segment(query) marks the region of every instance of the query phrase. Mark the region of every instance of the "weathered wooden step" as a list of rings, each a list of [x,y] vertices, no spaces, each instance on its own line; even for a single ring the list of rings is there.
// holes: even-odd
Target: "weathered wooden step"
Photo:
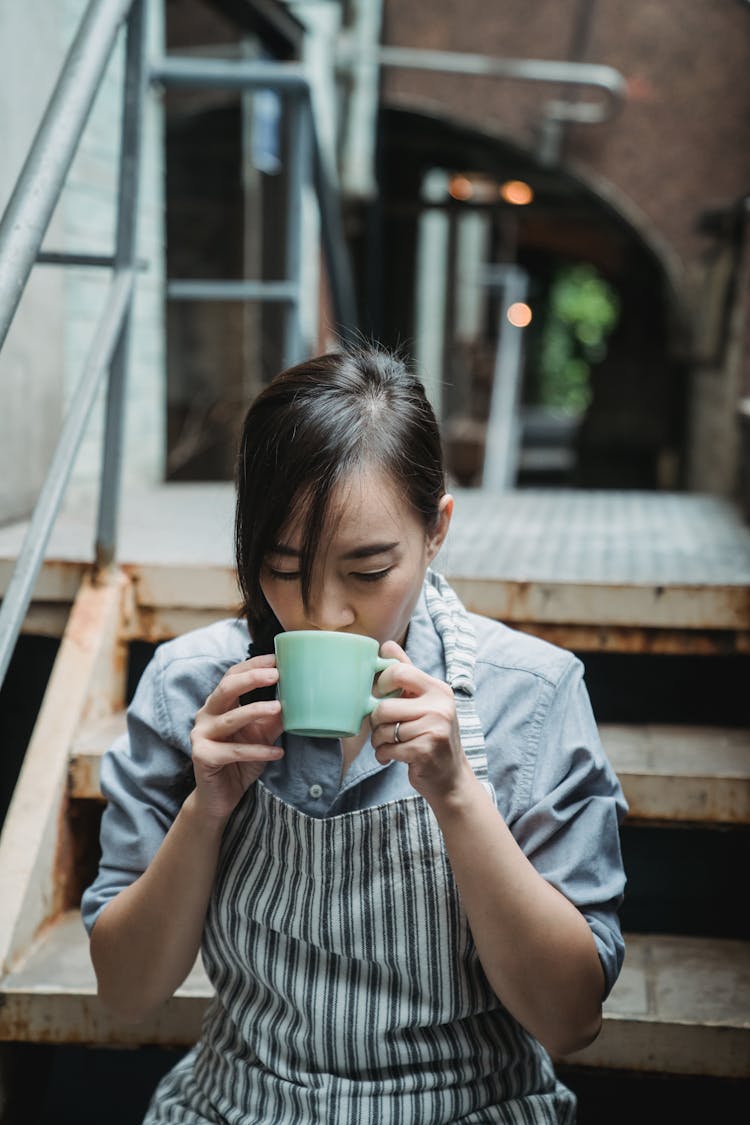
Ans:
[[[569,1059],[576,1064],[619,1069],[733,1077],[746,1075],[750,1066],[750,947],[738,941],[634,935],[627,938],[627,955],[624,970],[605,1007],[604,1029],[595,1044]],[[212,990],[199,962],[179,992],[152,1018],[136,1026],[123,1025],[106,1013],[97,1000],[95,980],[88,954],[88,943],[77,911],[64,914],[36,943],[22,965],[0,982],[0,1040],[128,1046],[139,1044],[189,1045],[199,1038],[201,1019]]]
[[[630,806],[630,820],[731,824],[750,824],[750,731],[745,729],[659,725],[627,725],[601,724],[600,731],[604,748],[619,777]]]
[[[72,797],[88,799],[101,799],[100,776],[101,759],[107,748],[122,734],[126,732],[126,717],[124,711],[120,711],[85,724],[78,733],[71,748],[69,767],[69,792]]]
[[[181,989],[147,1022],[137,1025],[122,1024],[107,1013],[98,1000],[95,976],[90,960],[88,940],[79,911],[68,911],[44,930],[19,966],[0,980],[0,1041],[131,1046],[146,1044],[180,1045],[195,1042],[199,1036],[201,1017],[212,991],[199,959]]]
[[[711,727],[611,725],[602,723],[600,731],[604,747],[621,781],[630,806],[630,820],[717,824],[750,824],[750,731]],[[70,770],[72,796],[98,799],[100,759],[105,748],[125,729],[125,716],[119,713],[82,731],[73,748]]]
[[[605,1007],[604,1027],[598,1039],[589,1047],[565,1060],[575,1064],[626,1070],[725,1077],[746,1077],[750,1072],[750,945],[741,941],[657,935],[626,935],[626,957],[622,972]]]

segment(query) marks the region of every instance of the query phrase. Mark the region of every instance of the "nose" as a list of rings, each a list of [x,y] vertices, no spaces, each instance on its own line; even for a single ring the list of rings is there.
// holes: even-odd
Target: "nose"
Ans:
[[[334,631],[345,629],[355,622],[355,613],[344,591],[334,584],[322,584],[316,589],[311,591],[307,609],[307,618],[311,627],[316,629]]]

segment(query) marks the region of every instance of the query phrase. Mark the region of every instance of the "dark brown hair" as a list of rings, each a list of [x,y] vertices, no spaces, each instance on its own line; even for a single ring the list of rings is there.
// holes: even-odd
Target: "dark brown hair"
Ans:
[[[262,593],[260,578],[264,559],[272,550],[291,517],[303,519],[302,556],[300,562],[302,598],[307,603],[315,556],[327,527],[332,491],[356,469],[368,465],[386,470],[428,532],[435,526],[445,483],[439,428],[422,384],[399,357],[373,347],[323,355],[283,371],[260,394],[246,414],[238,457],[235,534],[236,564],[245,613],[256,652],[272,650],[273,636],[281,629]]]

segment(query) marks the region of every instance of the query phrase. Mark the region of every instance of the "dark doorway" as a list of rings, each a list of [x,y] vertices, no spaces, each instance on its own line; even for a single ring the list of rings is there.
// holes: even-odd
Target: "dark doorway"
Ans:
[[[441,365],[443,421],[452,473],[461,485],[477,483],[481,473],[500,311],[497,296],[488,290],[469,334],[461,323],[460,306],[467,283],[459,249],[466,216],[482,217],[484,265],[511,263],[526,274],[531,320],[525,330],[520,394],[523,438],[518,485],[562,485],[591,488],[672,489],[682,487],[686,405],[685,372],[677,347],[676,312],[668,277],[654,249],[615,207],[565,167],[544,167],[530,154],[510,142],[471,131],[446,120],[395,109],[382,110],[379,169],[380,197],[361,226],[358,247],[364,297],[378,291],[381,297],[361,302],[370,312],[369,332],[413,351],[420,331],[414,309],[419,276],[420,224],[427,210],[442,215],[445,234],[446,283],[432,310],[443,331]],[[443,169],[447,185],[442,198],[424,199],[425,176],[433,169]],[[568,331],[559,362],[550,359],[550,334]],[[560,284],[578,304],[566,321],[560,310]],[[567,362],[567,382],[581,393],[560,393],[560,375]],[[521,204],[515,196],[511,184],[529,189]]]

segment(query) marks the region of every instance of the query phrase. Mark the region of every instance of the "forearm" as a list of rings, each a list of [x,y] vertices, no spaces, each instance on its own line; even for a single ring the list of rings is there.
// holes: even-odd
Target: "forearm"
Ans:
[[[206,911],[215,875],[224,823],[197,815],[193,793],[187,799],[149,867],[134,884],[122,891],[100,914],[91,935],[91,955],[97,978],[99,996],[103,1003],[123,1019],[135,1022],[142,1020],[173,994],[190,972],[199,950]]]
[[[472,774],[459,793],[433,805],[480,960],[492,987],[507,1009],[554,1054],[565,1054],[583,1047],[594,1038],[600,1027],[604,978],[594,941],[587,922],[573,904],[542,878],[524,855],[482,786]]]

